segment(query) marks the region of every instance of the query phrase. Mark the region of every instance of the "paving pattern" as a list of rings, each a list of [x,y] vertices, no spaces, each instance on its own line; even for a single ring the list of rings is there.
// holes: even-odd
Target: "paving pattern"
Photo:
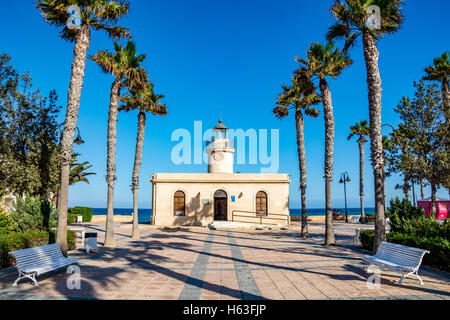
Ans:
[[[420,273],[426,285],[421,286],[415,278],[407,278],[401,287],[397,286],[399,274],[382,271],[380,288],[368,287],[365,266],[360,257],[367,253],[357,249],[351,242],[355,227],[347,224],[336,225],[336,236],[339,246],[329,248],[322,246],[323,225],[311,224],[311,239],[298,238],[298,231],[264,230],[260,231],[238,230],[229,231],[194,228],[190,230],[180,229],[142,229],[140,241],[130,241],[130,229],[118,224],[115,229],[118,248],[114,249],[99,248],[98,252],[87,254],[81,249],[70,254],[78,257],[81,274],[81,289],[69,289],[67,285],[72,276],[63,270],[38,277],[41,287],[35,288],[24,279],[16,288],[11,286],[17,276],[16,268],[0,270],[0,299],[102,299],[201,300],[254,300],[263,299],[286,300],[321,299],[425,299],[450,300],[450,275],[427,268],[422,268]],[[104,238],[103,225],[84,225],[88,230],[98,232],[100,245]]]

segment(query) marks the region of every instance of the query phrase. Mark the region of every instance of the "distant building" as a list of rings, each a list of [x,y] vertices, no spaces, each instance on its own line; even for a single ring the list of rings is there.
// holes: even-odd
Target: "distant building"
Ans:
[[[212,142],[207,146],[208,160],[208,173],[157,173],[152,175],[153,198],[152,203],[152,224],[159,226],[207,226],[216,221],[247,222],[287,226],[289,222],[289,185],[291,181],[289,174],[250,174],[234,173],[234,157],[235,149],[230,144],[228,137],[228,129],[220,120],[218,125],[213,129],[214,135]]]

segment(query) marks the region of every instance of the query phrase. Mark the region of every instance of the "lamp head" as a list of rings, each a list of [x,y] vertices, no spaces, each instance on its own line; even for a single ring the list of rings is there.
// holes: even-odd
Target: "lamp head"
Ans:
[[[77,137],[74,141],[75,144],[80,145],[85,143],[82,139],[79,133]]]

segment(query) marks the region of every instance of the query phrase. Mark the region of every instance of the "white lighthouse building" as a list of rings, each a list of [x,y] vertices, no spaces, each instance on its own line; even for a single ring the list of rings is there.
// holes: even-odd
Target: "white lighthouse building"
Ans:
[[[221,120],[213,129],[213,140],[207,144],[206,151],[208,155],[208,166],[207,173],[156,173],[152,175],[152,224],[159,226],[209,226],[218,221],[222,223],[231,222],[285,226],[289,226],[289,194],[290,174],[275,174],[255,173],[251,174],[239,173],[234,173],[234,160],[235,148],[230,143],[228,134],[229,130]]]
[[[230,146],[228,135],[228,129],[222,122],[222,120],[219,120],[219,124],[215,127],[213,129],[214,136],[213,137],[212,143],[208,146],[206,150],[208,154],[208,173],[234,173],[234,157],[235,149]]]

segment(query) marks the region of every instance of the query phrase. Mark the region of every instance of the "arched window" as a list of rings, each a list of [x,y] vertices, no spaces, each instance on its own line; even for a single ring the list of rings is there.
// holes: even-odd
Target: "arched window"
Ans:
[[[174,196],[174,216],[185,216],[185,193],[182,191],[177,191]]]
[[[263,191],[259,191],[256,196],[256,209],[257,215],[262,215],[267,216],[268,214],[268,207],[267,194]]]

